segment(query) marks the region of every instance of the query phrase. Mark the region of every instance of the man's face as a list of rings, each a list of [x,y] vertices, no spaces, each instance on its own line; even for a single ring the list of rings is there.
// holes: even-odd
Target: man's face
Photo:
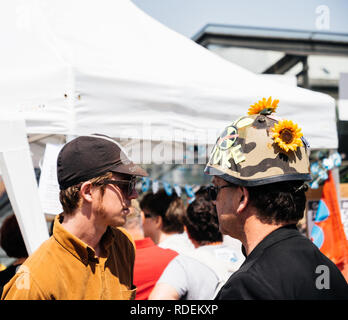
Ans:
[[[100,223],[104,225],[116,227],[125,225],[126,218],[130,211],[131,201],[132,199],[136,199],[138,195],[135,188],[129,196],[128,191],[128,183],[123,183],[118,185],[109,183],[105,185],[105,190],[103,195],[101,191],[99,191],[99,198],[95,204],[95,210],[97,214],[97,218]],[[120,180],[125,181],[130,180],[130,175],[113,174],[112,180]]]
[[[224,180],[215,175],[212,181],[215,186],[220,188],[219,189],[215,203],[218,215],[219,224],[219,228],[221,233],[232,236],[236,236],[236,231],[238,227],[237,211],[238,203],[238,187],[230,184]],[[230,187],[222,187],[228,185]]]

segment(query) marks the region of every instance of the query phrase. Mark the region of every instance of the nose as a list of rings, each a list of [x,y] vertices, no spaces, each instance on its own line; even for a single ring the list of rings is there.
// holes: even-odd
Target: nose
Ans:
[[[131,200],[133,199],[137,199],[138,198],[138,194],[135,188],[132,190],[132,191],[131,195],[127,198]]]

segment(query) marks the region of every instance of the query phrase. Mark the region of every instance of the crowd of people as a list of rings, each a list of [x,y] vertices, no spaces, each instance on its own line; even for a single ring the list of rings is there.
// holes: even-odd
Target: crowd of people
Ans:
[[[218,139],[204,172],[212,177],[212,184],[201,188],[195,195],[195,200],[188,205],[175,193],[168,195],[164,189],[137,197],[136,178],[147,176],[146,172],[130,160],[116,141],[104,135],[81,136],[67,143],[60,151],[57,162],[57,174],[63,212],[55,217],[51,237],[27,258],[25,252],[13,254],[18,259],[15,273],[2,288],[1,299],[57,300],[68,299],[136,299],[143,300],[174,299],[200,300],[253,299],[348,299],[347,282],[337,267],[308,239],[299,232],[296,225],[303,217],[306,201],[306,182],[311,179],[309,169],[309,147],[298,128],[288,122],[281,122],[272,116],[277,104],[264,101],[255,106],[249,115],[238,119],[225,129]],[[239,256],[225,239],[226,235],[240,241],[244,260],[235,259]],[[316,273],[317,266],[325,266],[329,276],[329,286],[317,284],[327,280]],[[1,245],[12,235],[1,230]]]
[[[187,299],[192,300],[212,299],[220,288],[227,280],[232,273],[237,270],[242,261],[238,261],[235,249],[223,243],[223,236],[219,230],[217,213],[206,188],[202,187],[195,195],[195,200],[186,207],[181,199],[175,193],[168,195],[163,188],[156,193],[151,192],[146,194],[138,205],[136,200],[132,200],[132,214],[128,216],[125,227],[135,240],[136,248],[136,254],[134,272],[134,284],[138,287],[136,299],[169,300]]]

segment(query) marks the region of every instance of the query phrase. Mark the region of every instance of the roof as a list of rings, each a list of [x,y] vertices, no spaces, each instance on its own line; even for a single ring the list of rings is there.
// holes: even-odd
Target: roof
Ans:
[[[198,32],[192,39],[206,47],[209,44],[227,44],[238,40],[240,46],[257,46],[261,48],[268,48],[272,50],[283,51],[290,49],[289,44],[302,44],[302,46],[293,49],[301,52],[314,53],[327,53],[343,55],[348,55],[348,34],[317,31],[295,30],[259,27],[241,26],[217,24],[208,24]],[[256,44],[255,40],[261,40],[261,43]],[[253,44],[249,43],[253,40]],[[270,47],[269,43],[273,44]]]

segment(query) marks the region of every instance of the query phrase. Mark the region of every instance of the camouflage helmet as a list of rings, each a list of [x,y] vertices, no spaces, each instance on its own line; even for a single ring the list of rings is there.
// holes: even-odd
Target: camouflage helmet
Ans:
[[[267,100],[264,98],[257,103],[251,106],[247,116],[242,116],[227,127],[218,138],[205,169],[205,173],[218,176],[231,183],[242,186],[255,186],[283,181],[297,180],[304,181],[308,181],[312,180],[310,173],[309,152],[309,147],[308,143],[303,136],[299,127],[290,120],[282,120],[273,116],[279,100],[272,101],[271,97]]]

